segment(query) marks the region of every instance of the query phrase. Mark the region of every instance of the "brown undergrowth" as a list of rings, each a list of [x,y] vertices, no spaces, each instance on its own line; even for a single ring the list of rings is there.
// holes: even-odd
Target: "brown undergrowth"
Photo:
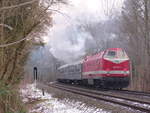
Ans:
[[[25,113],[27,112],[26,109],[21,101],[21,99],[18,92],[18,88],[17,87],[7,86],[6,86],[1,83],[0,86],[0,106],[1,110],[0,108],[0,113]]]

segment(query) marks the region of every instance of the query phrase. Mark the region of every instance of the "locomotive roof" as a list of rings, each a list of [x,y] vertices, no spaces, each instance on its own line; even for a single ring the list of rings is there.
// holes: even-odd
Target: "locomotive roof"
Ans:
[[[105,51],[102,51],[94,55],[90,55],[85,57],[84,60],[82,60],[75,62],[63,65],[58,68],[59,69],[60,69],[70,66],[79,64],[84,63],[82,62],[86,59],[85,58],[89,60],[90,60],[101,57],[102,54],[103,56],[104,52]],[[109,48],[107,50],[106,48],[106,52],[108,50],[119,51],[123,49],[121,48]]]
[[[121,48],[109,48],[106,50],[115,50],[115,51],[119,50],[119,51],[123,49]]]
[[[69,66],[77,65],[82,63],[84,61],[82,60],[68,64],[63,65],[58,68],[58,70]]]
[[[95,59],[102,57],[102,55],[103,55],[105,51],[100,51],[102,52],[99,52],[93,55],[86,56],[85,58],[86,60],[84,61]],[[121,48],[110,48],[106,49],[106,52],[108,50],[115,51],[121,51],[123,49]]]
[[[85,58],[86,60],[93,59],[101,57],[102,54],[103,56],[104,51],[97,53],[93,55],[87,56]]]

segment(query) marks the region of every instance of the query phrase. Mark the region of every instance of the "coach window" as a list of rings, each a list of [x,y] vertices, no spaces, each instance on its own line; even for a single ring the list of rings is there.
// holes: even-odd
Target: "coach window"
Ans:
[[[61,72],[62,73],[64,73],[64,69],[62,67]]]
[[[70,66],[69,69],[70,74],[71,73],[74,72],[73,66]]]
[[[79,72],[80,70],[80,68],[78,67],[76,67],[76,71]]]
[[[67,68],[64,68],[64,73],[68,72],[67,71]]]

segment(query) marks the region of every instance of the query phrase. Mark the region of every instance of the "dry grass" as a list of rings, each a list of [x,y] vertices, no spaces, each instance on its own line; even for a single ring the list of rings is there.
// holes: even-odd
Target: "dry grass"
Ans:
[[[25,113],[27,112],[24,107],[24,106],[21,101],[20,96],[19,96],[17,91],[16,88],[11,87],[2,85],[1,83],[0,86],[0,106],[1,110],[0,108],[0,113]]]

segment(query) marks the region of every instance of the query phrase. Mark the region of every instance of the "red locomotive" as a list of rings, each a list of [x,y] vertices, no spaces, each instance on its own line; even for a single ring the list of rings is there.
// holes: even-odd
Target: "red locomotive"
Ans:
[[[58,69],[60,73],[60,75],[58,78],[59,81],[64,82],[76,82],[82,84],[87,84],[104,87],[107,88],[115,88],[119,89],[127,87],[129,85],[130,73],[130,61],[125,51],[120,48],[111,48],[97,54],[91,56],[87,56],[84,60],[71,64],[69,64],[62,66]]]

